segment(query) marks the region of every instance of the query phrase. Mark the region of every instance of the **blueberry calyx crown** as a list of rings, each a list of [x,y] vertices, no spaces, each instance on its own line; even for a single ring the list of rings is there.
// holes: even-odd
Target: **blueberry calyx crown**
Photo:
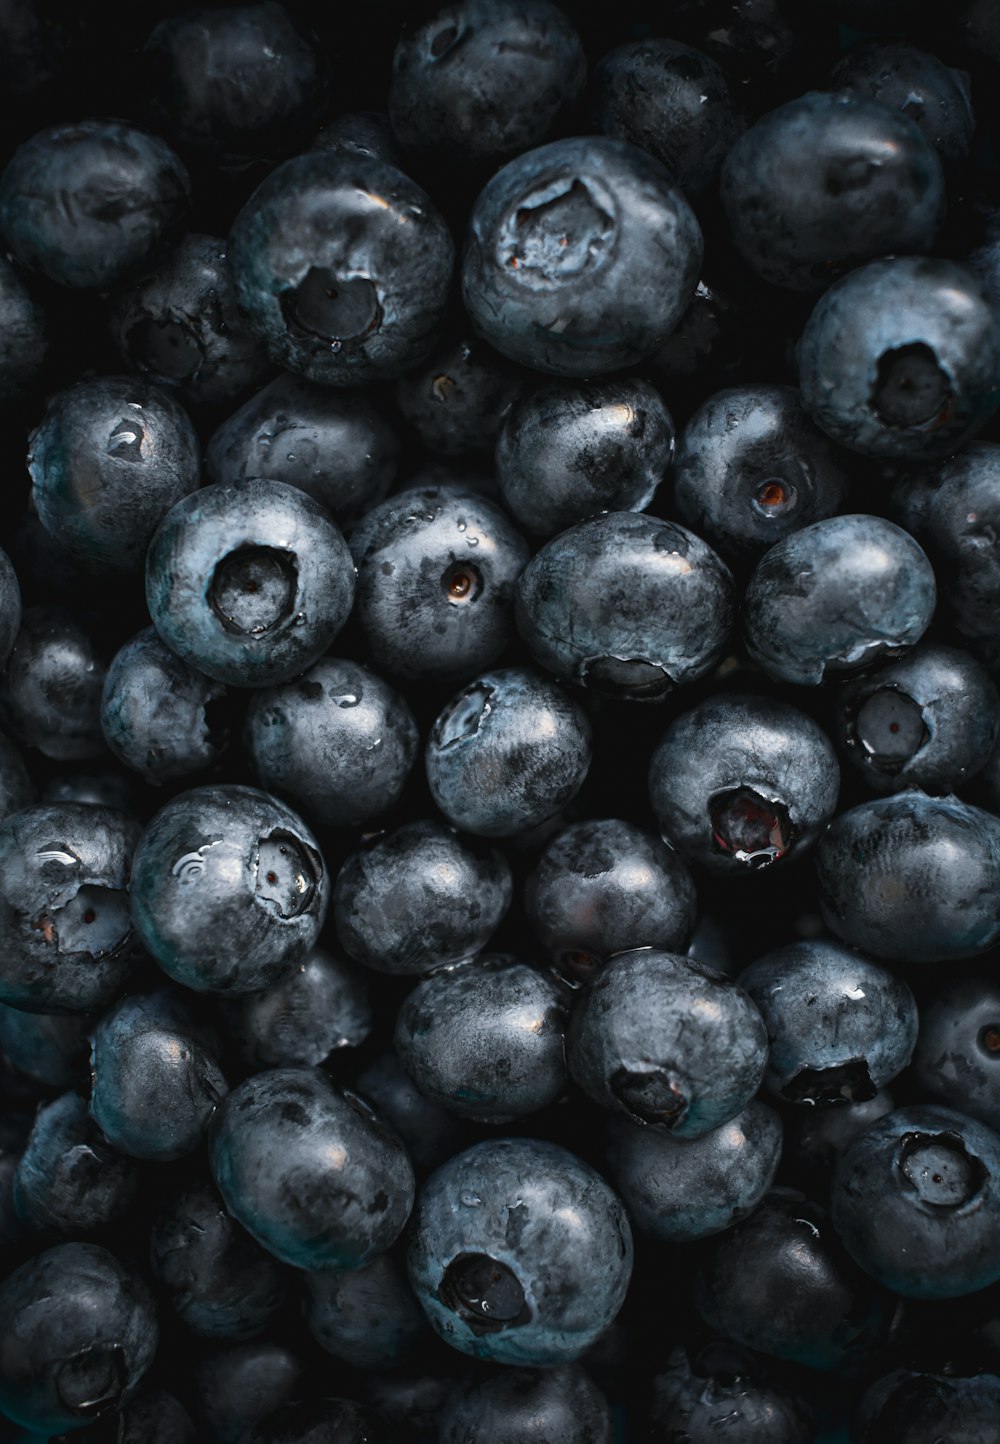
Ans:
[[[709,806],[713,848],[753,868],[758,869],[776,862],[788,852],[794,840],[794,831],[786,808],[781,803],[766,799],[750,787],[739,787],[714,794]]]
[[[781,1096],[791,1102],[808,1105],[831,1106],[868,1101],[876,1096],[877,1090],[871,1078],[866,1059],[856,1058],[841,1064],[821,1069],[802,1067],[781,1090]]]
[[[226,555],[215,566],[207,596],[212,610],[227,632],[234,635],[255,638],[263,637],[289,618],[294,608],[297,590],[297,569],[291,554],[271,547],[250,545],[237,548]]]
[[[311,267],[298,285],[282,293],[281,308],[290,333],[299,338],[312,338],[330,346],[333,351],[340,351],[345,344],[361,342],[381,325],[382,311],[375,285],[369,278],[361,276],[342,278],[324,267]]]
[[[611,1090],[629,1115],[638,1123],[672,1129],[683,1123],[688,1113],[689,1103],[684,1087],[677,1077],[663,1069],[651,1066],[634,1065],[618,1069],[610,1079]]]
[[[439,1299],[467,1325],[477,1337],[524,1325],[531,1317],[522,1285],[509,1267],[485,1254],[463,1254],[456,1256],[446,1268],[438,1293]]]
[[[902,1136],[897,1155],[897,1168],[921,1204],[938,1211],[959,1209],[972,1203],[982,1191],[988,1175],[981,1161],[969,1151],[963,1140],[957,1133],[942,1131],[938,1133],[912,1132]]]

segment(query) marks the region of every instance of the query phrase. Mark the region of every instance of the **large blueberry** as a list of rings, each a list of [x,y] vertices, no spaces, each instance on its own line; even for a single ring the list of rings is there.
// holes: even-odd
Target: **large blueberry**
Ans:
[[[929,797],[915,790],[859,805],[835,818],[818,846],[816,860],[822,911],[828,926],[848,944],[888,960],[909,963],[949,961],[982,953],[1000,938],[1000,820],[992,814],[953,798]]]
[[[658,1432],[653,1438],[686,1437],[685,1444],[717,1444],[721,1419],[738,1444],[815,1444],[815,1421],[803,1398],[790,1392],[783,1381],[774,1381],[761,1360],[724,1339],[714,1339],[698,1348],[695,1341],[677,1345],[667,1357],[666,1368],[653,1377],[649,1421]]]
[[[838,1162],[831,1192],[831,1218],[849,1253],[874,1279],[907,1298],[936,1299],[963,1296],[1000,1280],[1000,1133],[950,1108],[930,1103],[899,1108],[871,1126],[850,1145]]]
[[[411,710],[400,694],[362,664],[326,655],[298,679],[255,691],[247,713],[246,736],[261,784],[293,799],[316,824],[333,827],[357,827],[379,817],[398,801],[418,752],[419,734]]]
[[[659,700],[675,688],[705,676],[722,655],[733,620],[732,578],[726,565],[698,536],[673,523],[639,513],[619,512],[591,518],[550,539],[525,568],[517,587],[516,614],[518,629],[537,660],[563,678],[608,694],[638,700]]]
[[[788,386],[760,384],[725,388],[706,399],[690,419],[680,436],[673,474],[674,500],[682,520],[724,555],[741,559],[754,557],[785,536],[839,511],[847,490],[848,476],[843,455],[804,413],[798,391]]]
[[[575,795],[584,781],[591,759],[591,728],[583,709],[554,683],[531,669],[509,668],[485,673],[450,700],[432,726],[425,753],[427,779],[433,798],[452,824],[470,833],[492,837],[512,836],[554,817]]]
[[[276,1069],[257,1074],[236,1088],[217,1111],[210,1133],[210,1158],[215,1181],[231,1214],[274,1256],[300,1269],[351,1269],[363,1266],[392,1245],[408,1219],[414,1196],[414,1177],[407,1153],[397,1136],[361,1098],[338,1089],[325,1074],[313,1069]]]
[[[546,1107],[560,1096],[567,1083],[565,1054],[566,1000],[559,986],[531,966],[510,956],[485,956],[423,979],[405,999],[397,1012],[394,1037],[396,1053],[422,1093],[461,1116],[487,1122],[508,1122]]]
[[[197,1150],[216,1108],[229,1089],[217,1059],[215,1041],[196,1021],[180,990],[163,989],[151,994],[132,994],[101,1018],[92,1037],[90,1113],[108,1140],[125,1155],[150,1162],[171,1162]]]
[[[63,1089],[83,1085],[89,1064],[89,1035],[97,1019],[87,1013],[65,1014],[31,1013],[7,1004],[0,1004],[0,1052],[17,1071],[50,1089]]]
[[[664,836],[693,861],[722,874],[759,869],[799,854],[812,845],[836,809],[840,778],[835,751],[822,729],[805,713],[778,699],[727,694],[710,697],[672,722],[654,752],[649,773],[650,799]]]
[[[617,1117],[611,1121],[610,1161],[612,1172],[634,1225],[640,1232],[665,1243],[685,1243],[721,1232],[752,1212],[771,1187],[781,1157],[783,1128],[777,1113],[755,1098],[734,1118],[696,1139],[685,1139]]]
[[[639,363],[675,328],[694,292],[702,259],[702,236],[693,212],[660,163],[628,143],[598,136],[557,141],[520,155],[492,177],[472,208],[463,261],[462,284],[464,302],[475,329],[505,355],[535,369],[560,375],[591,376]]]
[[[804,291],[821,289],[846,268],[878,255],[929,249],[945,217],[945,188],[940,157],[913,119],[861,93],[812,91],[767,113],[733,145],[722,166],[721,193],[733,242],[753,269],[766,281]]]
[[[932,619],[936,598],[935,578],[929,560],[913,537],[893,523],[874,515],[848,515],[828,518],[785,537],[764,554],[753,573],[744,600],[745,637],[752,657],[776,680],[810,686],[903,653],[919,641]]]
[[[803,331],[798,358],[803,404],[814,421],[836,441],[853,450],[876,457],[922,460],[949,455],[984,426],[1000,402],[1000,322],[979,279],[970,269],[952,260],[922,257],[900,257],[872,262],[838,281],[818,302]]]
[[[642,378],[631,377],[586,384],[552,384],[525,392],[513,405],[497,437],[495,463],[501,499],[522,526],[536,535],[549,536],[595,513],[606,511],[641,511],[648,507],[671,465],[674,448],[674,424],[660,393]]]
[[[537,938],[561,974],[584,982],[615,952],[649,946],[667,951],[682,951],[694,927],[696,902],[694,886],[685,864],[670,846],[631,823],[612,818],[577,822],[561,831],[547,846],[525,883],[524,908]]]
[[[314,837],[295,813],[269,794],[245,786],[226,785],[181,793],[158,812],[140,840],[132,872],[131,909],[135,928],[144,945],[168,975],[195,991],[247,993],[275,983],[306,955],[316,942],[325,915],[328,883],[325,866]]]
[[[237,300],[274,362],[295,373],[332,386],[396,377],[425,359],[434,347],[446,307],[454,259],[454,245],[443,220],[424,191],[400,171],[381,161],[356,154],[314,151],[283,163],[263,182],[237,216],[230,235],[229,252]]]
[[[67,1092],[39,1109],[13,1178],[13,1201],[18,1217],[34,1231],[80,1238],[122,1219],[129,1210],[139,1177],[136,1165],[109,1144],[88,1115],[86,1102],[76,1092]]]
[[[320,1066],[338,1049],[361,1046],[372,1030],[372,1016],[367,975],[357,965],[315,947],[302,962],[269,988],[222,1003],[227,1030],[245,1062],[254,1068],[294,1066]]]
[[[268,365],[264,350],[237,309],[224,242],[215,236],[193,233],[186,235],[164,263],[117,295],[111,307],[109,321],[111,336],[126,365],[165,387],[174,388],[188,403],[211,406],[227,402],[263,378]]]
[[[500,852],[465,841],[453,831],[433,821],[416,821],[378,839],[372,846],[349,856],[337,876],[333,898],[334,920],[341,943],[351,956],[377,971],[405,974],[426,972],[467,959],[485,947],[510,905],[512,890],[510,867]]]
[[[426,447],[436,454],[450,457],[492,452],[500,427],[522,387],[522,374],[485,344],[463,337],[444,346],[423,364],[400,379],[395,388],[396,402],[404,417]]]
[[[451,1158],[428,1179],[419,1197],[410,1232],[408,1263],[412,1286],[435,1331],[451,1346],[465,1354],[509,1364],[549,1366],[576,1361],[614,1319],[624,1299],[632,1269],[632,1238],[623,1205],[597,1172],[560,1146],[535,1139],[504,1138],[482,1142]]]
[[[109,749],[123,762],[154,785],[177,780],[208,767],[219,758],[228,740],[221,707],[227,689],[178,657],[161,639],[153,627],[147,627],[124,645],[115,656],[105,676],[101,709],[101,728]]]
[[[513,633],[513,588],[529,557],[528,546],[499,506],[467,489],[444,485],[408,488],[371,509],[351,534],[350,545],[358,573],[356,612],[373,659],[388,674],[410,679],[460,679],[494,663]]]
[[[834,942],[807,941],[794,943],[763,955],[739,975],[739,983],[759,1007],[768,1033],[769,1052],[765,1086],[776,1097],[808,1106],[828,1106],[869,1100],[908,1065],[916,1042],[918,1021],[917,1006],[909,987],[885,968]]]
[[[842,752],[876,792],[899,791],[912,786],[933,793],[952,793],[986,766],[1000,732],[1000,698],[989,674],[969,653],[942,643],[924,643],[907,655],[849,684],[841,693],[836,713],[836,737]]]
[[[106,1249],[97,1245],[72,1242],[53,1247],[18,1267],[0,1286],[0,1407],[7,1418],[31,1430],[47,1434],[79,1428],[116,1410],[130,1398],[152,1361],[158,1342],[157,1318],[147,1287]]]
[[[492,166],[543,141],[561,112],[577,99],[586,80],[586,61],[581,41],[564,11],[549,0],[452,0],[407,29],[394,51],[388,105],[394,132],[406,150],[444,162],[450,175],[458,168]]]
[[[699,1259],[694,1286],[694,1304],[706,1323],[729,1339],[756,1351],[824,1371],[867,1364],[871,1352],[885,1341],[893,1313],[893,1299],[859,1268],[845,1251],[825,1211],[794,1190],[775,1189],[750,1216],[705,1245]]]
[[[123,988],[132,966],[132,932],[127,891],[138,826],[122,813],[81,804],[40,804],[15,813],[0,824],[0,997],[4,1002],[38,1013],[87,1013],[107,1006]]]
[[[146,596],[151,618],[162,638],[179,656],[217,680],[237,686],[269,686],[300,674],[326,650],[346,621],[354,599],[354,566],[342,535],[320,504],[297,488],[273,481],[258,480],[209,486],[177,503],[165,516],[152,539],[146,559]]]
[[[206,451],[206,466],[213,482],[230,483],[263,477],[293,485],[310,494],[338,519],[351,520],[381,501],[395,479],[398,445],[390,419],[368,394],[355,391],[344,394],[284,373],[248,400],[216,429]]]
[[[904,1366],[878,1378],[865,1389],[853,1414],[851,1439],[858,1444],[925,1444],[929,1441],[952,1439],[967,1444],[992,1444],[1000,1411],[1000,1378],[993,1372],[976,1373],[970,1376],[949,1372],[940,1374]]]
[[[68,287],[105,289],[131,274],[153,257],[178,224],[189,201],[189,178],[183,163],[161,139],[122,120],[91,119],[54,126],[32,136],[16,150],[0,180],[0,227],[12,252],[21,263]]]
[[[600,973],[589,990],[580,996],[570,1022],[568,1060],[573,1079],[598,1103],[639,1123],[662,1129],[681,1139],[697,1139],[735,1117],[750,1101],[763,1079],[767,1056],[767,1035],[759,1010],[745,992],[722,973],[688,958],[648,948],[617,954]]]

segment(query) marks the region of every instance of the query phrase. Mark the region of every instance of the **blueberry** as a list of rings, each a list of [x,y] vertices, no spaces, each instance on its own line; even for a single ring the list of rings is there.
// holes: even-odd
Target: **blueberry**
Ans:
[[[218,1444],[243,1444],[248,1430],[278,1409],[302,1397],[306,1376],[303,1361],[284,1343],[269,1339],[224,1347],[208,1354],[200,1353],[196,1360],[193,1387],[198,1419],[208,1437]]]
[[[571,1020],[568,1042],[568,1062],[573,1079],[596,1101],[612,1111],[684,1139],[697,1139],[737,1116],[755,1094],[763,1078],[767,1055],[766,1031],[758,1009],[745,992],[723,974],[690,959],[650,948],[617,954],[579,998]]]
[[[296,486],[313,497],[338,518],[349,520],[380,502],[395,478],[398,446],[392,426],[381,408],[366,393],[353,391],[346,395],[284,373],[257,393],[218,427],[207,448],[206,463],[212,481],[229,484],[262,477]]]
[[[423,189],[386,162],[354,154],[315,151],[283,163],[263,182],[236,218],[230,235],[229,252],[238,303],[275,363],[307,379],[335,386],[397,377],[425,359],[433,350],[445,311],[454,260],[454,246],[446,226]]]
[[[206,768],[218,760],[229,738],[222,719],[227,689],[175,655],[149,626],[125,644],[115,656],[105,675],[101,708],[101,728],[108,747],[124,764],[155,784],[178,780]]]
[[[703,1247],[694,1283],[694,1304],[706,1323],[736,1343],[761,1353],[821,1370],[835,1370],[867,1363],[872,1351],[884,1342],[892,1316],[892,1300],[850,1259],[823,1209],[791,1189],[777,1189],[747,1218]]]
[[[696,900],[694,886],[685,864],[671,847],[633,824],[615,818],[578,822],[562,830],[547,846],[525,883],[524,908],[536,937],[561,974],[570,980],[585,981],[615,952],[649,946],[669,952],[682,950],[694,928]]]
[[[823,915],[828,926],[846,943],[891,961],[914,963],[949,961],[982,953],[1000,938],[1000,821],[990,813],[952,798],[935,798],[913,791],[861,804],[836,818],[819,844],[816,861]]]
[[[982,1289],[1000,1278],[1000,1133],[956,1111],[934,1103],[896,1109],[855,1139],[838,1161],[831,1191],[831,1218],[849,1253],[875,1279],[904,1297],[931,1299],[958,1297]]]
[[[782,1125],[777,1113],[755,1098],[731,1120],[695,1139],[682,1139],[616,1116],[612,1121],[609,1153],[612,1172],[632,1222],[641,1233],[665,1243],[691,1242],[725,1230],[753,1211],[772,1185],[782,1152]]]
[[[422,1093],[459,1115],[485,1122],[509,1122],[545,1107],[559,1098],[567,1083],[565,1054],[566,1000],[557,985],[529,965],[508,956],[485,956],[423,979],[403,1001],[395,1018],[395,1053]]]
[[[325,1441],[334,1441],[338,1444],[396,1444],[398,1437],[375,1412],[351,1400],[336,1398],[325,1398],[315,1402],[301,1402],[281,1408],[261,1419],[244,1437],[244,1444],[321,1444]]]
[[[187,415],[173,396],[158,387],[132,377],[104,377],[79,383],[51,399],[41,424],[29,436],[28,468],[33,482],[32,499],[42,523],[58,544],[89,571],[131,573],[141,570],[146,549],[156,527],[172,506],[200,486],[200,457],[197,436]]]
[[[143,1388],[119,1411],[96,1424],[50,1440],[49,1444],[96,1444],[187,1444],[198,1444],[195,1427],[185,1407],[171,1394],[156,1388]]]
[[[337,1050],[361,1046],[373,1029],[368,980],[357,966],[316,947],[301,962],[270,988],[223,1003],[223,1017],[244,1061],[254,1068],[321,1065]]]
[[[814,421],[836,441],[854,451],[879,458],[921,461],[949,455],[982,428],[1000,403],[1000,325],[981,282],[969,268],[950,260],[917,256],[875,261],[842,278],[819,300],[806,325],[799,348],[799,373],[803,404]]]
[[[108,1143],[88,1115],[86,1103],[76,1092],[67,1092],[39,1109],[13,1178],[13,1200],[18,1217],[35,1232],[81,1237],[122,1219],[131,1205],[138,1179],[137,1166]]]
[[[1000,545],[1000,445],[974,442],[943,462],[896,488],[893,497],[896,519],[924,546],[933,562],[948,620],[957,632],[992,665],[1000,655]]]
[[[22,607],[20,586],[14,567],[5,551],[0,550],[0,667],[7,663],[22,623]]]
[[[438,455],[461,456],[492,451],[501,426],[522,387],[521,377],[505,360],[480,342],[463,338],[436,352],[427,362],[398,381],[395,390],[397,406],[425,446]]]
[[[217,1059],[214,1039],[197,1023],[182,993],[164,988],[156,993],[129,996],[101,1018],[92,1037],[90,1113],[109,1141],[125,1155],[149,1162],[169,1162],[191,1153],[200,1146],[215,1109],[229,1089]]]
[[[921,1008],[920,1027],[911,1073],[922,1096],[933,1098],[1000,1131],[1000,990],[992,978],[982,975],[940,983]]]
[[[126,772],[109,768],[102,770],[68,772],[51,778],[43,790],[42,800],[51,803],[70,803],[109,808],[135,816],[139,810],[137,789],[134,778]]]
[[[501,500],[520,524],[535,535],[550,536],[600,511],[642,511],[650,505],[672,462],[674,447],[674,423],[660,394],[639,376],[587,384],[556,383],[525,392],[512,406],[497,437],[495,463]]]
[[[431,728],[425,756],[428,784],[435,801],[450,822],[466,831],[490,838],[517,835],[553,817],[578,793],[591,761],[591,727],[581,707],[555,684],[531,669],[510,668],[484,673],[449,701]]]
[[[398,1237],[411,1211],[414,1193],[413,1171],[403,1145],[393,1131],[356,1095],[340,1091],[317,1069],[276,1069],[257,1074],[232,1091],[216,1113],[209,1138],[213,1176],[230,1213],[276,1258],[303,1270],[359,1268],[387,1250]]]
[[[786,536],[763,555],[752,576],[744,598],[745,639],[752,657],[774,679],[808,687],[901,654],[918,642],[932,619],[936,597],[935,577],[928,559],[912,536],[890,521],[869,514],[831,517]]]
[[[769,1054],[764,1083],[769,1092],[788,1102],[821,1107],[868,1101],[908,1065],[916,1042],[918,1022],[917,1006],[909,987],[885,968],[836,943],[804,941],[765,954],[739,975],[739,984],[757,1004],[768,1032]]]
[[[134,861],[131,894],[132,921],[143,944],[170,977],[196,991],[247,993],[277,983],[314,947],[327,909],[326,868],[313,836],[295,813],[268,794],[240,785],[202,788],[180,794],[158,812],[140,840]]]
[[[148,110],[153,120],[183,150],[190,151],[219,166],[238,168],[261,158],[277,159],[303,145],[323,114],[328,94],[324,63],[315,44],[280,3],[265,3],[191,8],[161,20],[150,33],[142,54]]]
[[[709,397],[691,417],[679,440],[673,476],[675,504],[683,521],[727,557],[752,559],[787,535],[839,511],[849,483],[845,459],[804,413],[798,392],[792,387],[760,384],[727,388]]]
[[[389,109],[394,133],[406,150],[442,161],[449,171],[492,166],[543,141],[560,115],[581,94],[586,76],[586,62],[580,39],[563,10],[547,0],[454,0],[411,25],[395,48],[389,94]]]
[[[512,614],[514,585],[528,560],[528,547],[500,507],[467,489],[448,486],[410,487],[372,508],[351,534],[350,545],[358,573],[356,612],[371,656],[386,673],[406,679],[458,680],[494,663],[513,632]]]
[[[407,1282],[405,1271],[391,1256],[383,1253],[361,1268],[343,1272],[306,1273],[304,1284],[303,1310],[307,1324],[315,1340],[328,1353],[357,1369],[393,1368],[419,1345],[426,1332],[426,1321]]]
[[[852,1440],[859,1444],[930,1444],[933,1440],[950,1438],[973,1444],[991,1444],[1000,1410],[1000,1381],[994,1373],[979,1373],[972,1377],[932,1374],[903,1367],[895,1370],[871,1383],[861,1398],[852,1426]]]
[[[16,260],[64,286],[104,290],[127,278],[152,259],[180,223],[189,201],[189,179],[183,163],[161,139],[121,120],[88,119],[39,131],[17,149],[0,179],[0,227]]]
[[[48,1088],[67,1089],[83,1083],[89,1063],[89,1035],[97,1019],[87,1014],[50,1014],[25,1012],[20,1008],[0,1003],[0,1050],[9,1063],[20,1072]]]
[[[812,845],[836,809],[840,778],[835,753],[824,732],[809,716],[783,701],[766,697],[731,694],[712,696],[671,723],[652,756],[649,775],[649,796],[664,836],[690,859],[722,875],[757,870],[797,856]]]
[[[517,627],[537,661],[563,678],[611,695],[637,700],[658,701],[675,688],[705,677],[722,655],[733,620],[732,578],[727,567],[700,538],[676,524],[638,513],[620,512],[591,518],[553,537],[530,561],[518,582],[516,606]]]
[[[0,1288],[0,1407],[10,1420],[44,1434],[79,1428],[117,1409],[131,1397],[153,1359],[157,1344],[158,1326],[152,1302],[145,1285],[102,1246],[72,1242],[48,1249],[12,1272]]]
[[[463,301],[475,330],[505,355],[538,370],[567,376],[592,376],[639,363],[672,332],[693,295],[702,259],[703,239],[693,212],[660,163],[626,142],[596,136],[556,141],[516,157],[490,180],[472,208],[462,270]]]
[[[451,1158],[431,1176],[421,1191],[410,1232],[408,1263],[412,1286],[435,1331],[458,1352],[507,1364],[551,1366],[575,1362],[614,1319],[624,1299],[632,1268],[632,1237],[622,1204],[598,1173],[568,1151],[546,1140],[504,1138],[482,1142]]]
[[[106,1006],[118,995],[128,979],[133,959],[133,932],[126,892],[138,828],[127,816],[109,809],[78,804],[42,804],[24,809],[0,823],[0,948],[3,958],[0,994],[3,1002],[37,1013],[88,1013]]]
[[[269,480],[209,486],[181,501],[167,513],[153,537],[146,559],[146,597],[152,621],[166,644],[184,660],[219,681],[238,686],[268,686],[290,679],[312,664],[333,641],[350,614],[354,593],[354,569],[344,538],[320,505],[297,488]]]
[[[666,1368],[653,1377],[649,1417],[658,1439],[687,1435],[687,1444],[716,1444],[721,1419],[738,1444],[815,1444],[815,1422],[802,1399],[769,1376],[764,1361],[728,1342],[717,1338],[697,1349],[691,1344],[675,1346],[666,1360]]]
[[[723,70],[709,56],[682,43],[660,37],[631,41],[603,57],[592,74],[592,114],[600,132],[637,145],[663,164],[673,180],[688,196],[705,191],[716,179],[726,155],[745,128]]]
[[[765,114],[728,152],[722,167],[721,194],[733,242],[753,270],[769,283],[806,291],[820,289],[848,267],[888,252],[921,251],[930,248],[945,216],[945,188],[940,157],[913,119],[865,95],[851,92],[828,93],[812,91]],[[803,155],[810,157],[808,167],[800,164]]]
[[[32,387],[43,373],[49,350],[49,330],[44,311],[32,295],[15,266],[4,257],[0,257],[0,369],[0,402],[4,403],[21,399]]]
[[[227,402],[261,380],[267,368],[266,355],[237,310],[223,240],[194,232],[185,236],[164,263],[119,294],[112,305],[109,319],[112,338],[125,363],[158,384],[173,389],[191,405],[215,405]]]
[[[403,698],[367,668],[357,663],[327,656],[315,663],[300,679],[254,692],[247,715],[247,740],[261,783],[297,801],[316,823],[331,827],[356,827],[382,815],[398,801],[417,754],[419,737],[415,719]]]
[[[340,941],[347,952],[368,967],[390,973],[422,973],[467,959],[485,947],[510,905],[512,886],[509,864],[499,851],[471,845],[452,831],[435,822],[417,820],[377,840],[372,847],[349,856],[337,877],[333,897],[334,920]]]
[[[973,140],[975,120],[971,103],[969,77],[965,72],[952,68],[935,55],[904,42],[858,45],[847,52],[831,72],[831,81],[838,87],[867,95],[905,114],[914,121],[939,152],[945,162],[958,165],[967,159]]]
[[[571,1364],[542,1370],[508,1368],[492,1378],[460,1382],[450,1394],[441,1416],[438,1438],[441,1444],[552,1444],[612,1444],[615,1430],[607,1400],[582,1367]]]
[[[468,1124],[420,1092],[400,1062],[396,1052],[390,1048],[382,1054],[358,1076],[357,1087],[401,1137],[418,1173],[424,1173],[440,1165],[464,1147],[469,1140],[470,1128]]]
[[[201,1338],[241,1341],[260,1334],[284,1304],[286,1295],[286,1271],[245,1233],[227,1212],[218,1194],[208,1183],[200,1182],[176,1192],[157,1214],[150,1237],[151,1269],[171,1308],[184,1325]]]
[[[100,725],[101,694],[107,665],[102,631],[88,618],[84,625],[64,607],[41,605],[26,608],[0,687],[0,714],[23,743],[58,761],[78,761],[99,757],[106,749]]]
[[[19,751],[4,734],[0,732],[0,819],[23,809],[35,801],[35,789]]]
[[[943,794],[954,792],[987,765],[1000,731],[1000,698],[989,674],[967,653],[946,644],[924,643],[906,656],[844,687],[837,706],[837,740],[843,753],[876,792],[897,791],[910,787]]]

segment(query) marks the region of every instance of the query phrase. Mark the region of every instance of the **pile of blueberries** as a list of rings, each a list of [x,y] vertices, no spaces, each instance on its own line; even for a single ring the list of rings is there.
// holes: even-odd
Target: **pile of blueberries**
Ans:
[[[214,5],[7,0],[0,8],[0,792],[0,1441],[20,1444],[997,1444],[1000,1434],[1000,295],[1000,4],[977,0],[664,0],[603,8],[541,0]]]

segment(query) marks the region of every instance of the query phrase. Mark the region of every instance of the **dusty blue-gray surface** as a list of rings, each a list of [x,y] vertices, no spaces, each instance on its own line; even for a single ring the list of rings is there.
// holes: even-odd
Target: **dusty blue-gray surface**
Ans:
[[[461,296],[474,328],[507,357],[540,371],[569,376],[593,376],[639,363],[674,330],[695,290],[703,253],[702,235],[693,211],[660,162],[626,142],[593,136],[559,140],[517,156],[492,177],[473,205],[463,256]]]
[[[616,697],[657,702],[676,688],[704,677],[720,658],[729,639],[734,610],[732,578],[727,566],[701,538],[679,525],[637,512],[615,512],[585,520],[549,540],[526,566],[516,589],[517,628],[536,660],[562,678]]]
[[[743,610],[745,641],[752,657],[774,680],[811,687],[903,653],[919,641],[932,620],[936,601],[936,580],[929,560],[912,536],[894,523],[878,516],[851,514],[821,520],[778,541],[759,561],[745,593]]]
[[[316,942],[326,913],[329,880],[315,837],[295,812],[267,793],[246,786],[224,785],[182,792],[158,812],[141,837],[132,873],[131,910],[136,933],[167,975],[196,991],[244,993],[272,985],[304,958]]]
[[[106,1007],[124,987],[133,964],[132,930],[127,891],[139,826],[124,814],[107,808],[70,803],[34,805],[10,816],[0,826],[0,1001],[36,1013],[92,1013]]]
[[[256,1074],[233,1090],[215,1115],[210,1133],[210,1158],[214,1179],[231,1214],[274,1256],[302,1270],[358,1269],[389,1248],[401,1233],[414,1201],[414,1178],[409,1158],[398,1136],[361,1097],[341,1090],[317,1069],[272,1069]]]
[[[41,1106],[35,1116],[30,1133],[14,1173],[12,1195],[16,1214],[35,1234],[82,1238],[124,1218],[131,1206],[138,1182],[137,1165],[109,1144],[88,1115],[87,1104],[77,1092],[68,1092]]]
[[[451,1158],[428,1179],[419,1197],[409,1235],[408,1264],[412,1286],[435,1331],[458,1352],[503,1363],[539,1366],[573,1363],[616,1317],[626,1294],[633,1258],[631,1231],[621,1202],[599,1174],[561,1146],[543,1140],[504,1138],[484,1141]],[[524,1314],[507,1324],[466,1317],[464,1308],[450,1306],[446,1276],[454,1263],[481,1257],[495,1262],[512,1275],[524,1296]]]
[[[572,1077],[596,1102],[641,1124],[664,1129],[680,1139],[696,1139],[738,1115],[762,1083],[767,1057],[767,1034],[757,1006],[737,984],[716,970],[685,957],[647,948],[619,954],[611,960],[576,1004],[568,1036],[568,1060]]]

